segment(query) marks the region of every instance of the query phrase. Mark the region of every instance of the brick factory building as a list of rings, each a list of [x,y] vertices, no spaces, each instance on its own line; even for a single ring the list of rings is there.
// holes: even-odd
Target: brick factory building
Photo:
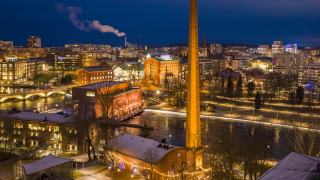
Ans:
[[[91,84],[99,83],[105,81],[113,81],[114,79],[114,71],[113,69],[109,67],[91,66],[90,67],[84,68],[78,71],[78,85],[81,86]]]
[[[97,117],[116,117],[120,118],[129,114],[134,113],[140,109],[142,105],[142,90],[138,88],[129,88],[129,84],[125,82],[106,81],[99,83],[80,86],[72,88],[72,99],[78,102],[78,111],[83,112],[87,110],[89,115],[94,115]]]
[[[174,58],[169,55],[162,55],[159,57],[154,57],[150,58],[145,61],[145,77],[147,81],[148,82],[156,85],[163,84],[164,82],[165,77],[166,73],[170,78],[173,77],[178,77],[179,73],[179,60]]]

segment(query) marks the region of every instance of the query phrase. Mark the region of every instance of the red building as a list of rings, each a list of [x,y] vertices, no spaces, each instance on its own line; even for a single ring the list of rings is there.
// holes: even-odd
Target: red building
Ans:
[[[129,84],[125,82],[106,81],[104,82],[76,87],[72,88],[72,96],[73,100],[78,101],[78,111],[82,112],[87,111],[87,115],[95,115],[96,117],[100,117],[104,116],[109,117],[121,117],[128,114],[136,112],[142,105],[142,90],[138,88],[129,88]]]
[[[105,81],[112,81],[114,80],[113,76],[114,77],[113,69],[109,67],[91,66],[90,67],[84,68],[78,71],[78,85],[81,86],[91,84],[93,84]]]

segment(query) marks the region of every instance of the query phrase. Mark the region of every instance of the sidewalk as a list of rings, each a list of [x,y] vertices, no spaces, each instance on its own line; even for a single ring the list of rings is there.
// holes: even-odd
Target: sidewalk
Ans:
[[[80,169],[79,167],[77,172],[81,173],[86,176],[84,176],[79,178],[76,178],[76,180],[98,180],[102,179],[109,180],[113,180],[113,179],[105,175],[105,169],[99,172],[99,173],[94,170],[94,169],[98,167],[97,162],[98,161],[90,161],[85,163],[85,167],[86,168],[82,169],[82,164],[81,162],[81,167]],[[101,167],[100,167],[101,169],[103,168]],[[75,172],[75,167],[74,170]]]

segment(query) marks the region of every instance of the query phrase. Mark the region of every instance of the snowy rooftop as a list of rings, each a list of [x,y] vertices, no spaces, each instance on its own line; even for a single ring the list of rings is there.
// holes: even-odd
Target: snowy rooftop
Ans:
[[[174,146],[174,148],[171,148],[167,149],[162,147],[158,147],[159,143],[157,141],[130,134],[121,134],[123,135],[119,135],[112,139],[108,142],[108,146],[112,146],[113,142],[116,142],[114,146],[116,147],[117,152],[130,156],[137,159],[145,161],[149,163],[150,163],[145,153],[146,152],[148,148],[154,148],[157,152],[157,156],[153,163],[157,164],[159,160],[169,152],[174,149],[179,148],[179,147]]]
[[[104,82],[97,83],[93,84],[90,84],[82,86],[75,87],[73,88],[88,89],[94,90],[103,88],[112,86],[122,84],[127,82],[111,81],[106,81]]]
[[[291,180],[313,180],[320,179],[320,173],[317,168],[318,164],[320,164],[320,157],[316,157],[298,153],[294,152],[292,152],[284,158],[273,167],[260,177],[259,180],[284,180],[282,179]]]
[[[6,115],[11,118],[13,118],[19,120],[34,121],[41,122],[58,123],[70,123],[70,121],[69,120],[73,117],[69,115],[67,118],[65,115],[57,114],[50,114],[31,112],[18,112],[20,113],[6,114]]]
[[[17,165],[23,167],[25,171],[25,174],[28,175],[42,170],[46,169],[62,164],[72,161],[73,161],[73,159],[59,158],[56,157],[51,154],[49,154],[49,155],[38,161],[32,163],[26,164]]]

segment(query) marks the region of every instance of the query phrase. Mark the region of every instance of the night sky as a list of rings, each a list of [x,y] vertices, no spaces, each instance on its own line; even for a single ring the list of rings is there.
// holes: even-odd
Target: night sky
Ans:
[[[127,34],[128,42],[137,43],[137,35],[140,34],[140,41],[142,45],[168,45],[188,42],[188,26],[189,0],[183,0],[76,0],[66,0],[62,1],[50,0],[7,0],[1,1],[0,8],[1,17],[0,22],[0,39],[13,40],[15,46],[21,45],[26,46],[28,36],[39,36],[42,40],[42,46],[64,46],[64,44],[77,43],[108,44],[115,46],[124,46],[124,37],[119,37],[112,33],[103,33],[97,30],[86,31],[78,29],[70,20],[67,12],[57,11],[56,5],[62,2],[65,6],[82,7],[82,13],[78,15],[77,19],[83,21],[87,20],[91,21],[98,20],[103,25],[109,25]],[[320,0],[314,0],[202,0],[198,0],[199,32],[199,39],[201,43],[205,33],[207,42],[216,43],[267,44],[271,44],[275,40],[281,40],[285,43],[296,43],[300,46],[320,46]]]

